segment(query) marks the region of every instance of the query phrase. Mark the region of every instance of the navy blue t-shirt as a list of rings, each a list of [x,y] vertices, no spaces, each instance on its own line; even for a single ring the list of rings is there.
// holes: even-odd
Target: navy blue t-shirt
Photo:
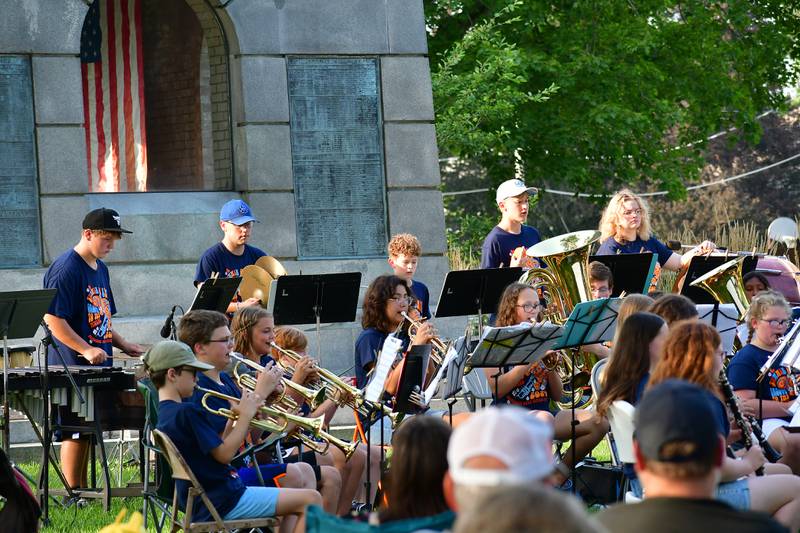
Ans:
[[[482,248],[481,268],[498,268],[502,265],[504,267],[509,267],[511,262],[511,257],[513,253],[517,248],[522,246],[528,248],[540,242],[541,238],[538,230],[530,226],[522,225],[520,233],[516,234],[508,232],[497,226],[494,227],[484,240]],[[537,266],[535,265],[522,265],[524,267]]]
[[[358,389],[363,389],[367,384],[367,367],[371,364],[375,365],[378,355],[382,349],[385,339],[389,335],[374,328],[366,328],[360,333],[356,341],[354,354],[357,385]]]
[[[793,384],[793,379],[786,367],[776,364],[769,371],[760,384],[757,380],[761,367],[773,353],[749,343],[737,352],[727,367],[728,378],[733,390],[751,390],[756,391],[756,398],[781,402],[791,402],[796,396]]]
[[[174,443],[217,510],[223,518],[235,507],[245,490],[245,486],[232,466],[218,462],[211,456],[211,451],[224,443],[210,421],[207,411],[191,402],[180,403],[169,400],[159,401],[157,428],[167,434]],[[194,503],[193,521],[209,521],[213,519],[201,499],[195,498]],[[189,482],[177,479],[179,508],[185,510]]]
[[[426,285],[416,280],[412,280],[411,285],[411,289],[414,295],[418,300],[418,310],[423,318],[428,319],[432,317],[429,307],[430,294]]]
[[[618,242],[611,236],[601,243],[596,255],[636,254],[640,253],[651,252],[657,255],[659,265],[663,266],[669,259],[674,252],[668,248],[660,241],[655,236],[651,236],[646,242],[638,237],[633,241],[627,242],[623,244]]]
[[[203,373],[198,371],[197,376],[197,386],[207,389],[212,390],[237,398],[241,398],[241,392],[231,376],[224,372],[220,372],[220,379],[221,383],[218,383]],[[214,427],[218,434],[222,435],[228,419],[222,416],[208,413],[208,418],[210,423]],[[230,409],[230,403],[218,397],[210,397],[206,402],[208,406],[214,409],[225,408]],[[195,390],[191,398],[191,402],[202,408],[201,402],[204,395],[201,391]]]
[[[220,242],[219,242],[204,252],[199,261],[196,270],[194,282],[197,285],[207,280],[215,272],[222,278],[229,278],[241,276],[241,270],[245,267],[254,264],[261,257],[267,254],[256,247],[246,244],[243,254],[240,257],[232,253]]]
[[[57,292],[48,310],[48,314],[64,319],[73,331],[92,346],[103,349],[109,356],[104,363],[96,366],[112,366],[112,315],[116,314],[116,310],[107,267],[101,260],[97,260],[97,270],[92,269],[74,249],[70,249],[57,258],[46,271],[44,278],[44,288],[57,288]],[[75,351],[55,339],[61,353],[69,365],[90,365],[90,363]],[[54,347],[50,346],[48,350],[48,360],[50,364],[61,364]]]

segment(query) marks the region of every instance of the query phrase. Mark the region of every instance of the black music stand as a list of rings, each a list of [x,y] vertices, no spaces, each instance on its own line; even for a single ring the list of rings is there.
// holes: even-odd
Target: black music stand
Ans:
[[[223,278],[215,277],[211,277],[202,284],[198,289],[188,311],[197,310],[211,310],[220,312],[225,314],[229,305],[235,296],[242,279],[241,277]]]
[[[430,344],[424,345],[412,346],[405,357],[405,361],[397,389],[395,411],[407,414],[416,414],[425,409],[410,399],[412,392],[421,393],[428,362],[432,348]]]
[[[711,294],[701,287],[692,287],[690,284],[700,277],[730,260],[738,257],[738,254],[732,253],[733,254],[715,255],[706,256],[702,255],[694,256],[689,265],[683,283],[681,294],[689,298],[697,304],[712,304],[716,302],[715,298]],[[758,256],[748,254],[743,261],[742,266],[742,274],[743,276],[756,268]]]
[[[648,294],[657,262],[657,256],[650,252],[637,254],[595,255],[589,257],[590,262],[596,261],[604,264],[612,271],[613,283],[612,297],[617,297],[624,292],[628,294],[637,293]]]
[[[3,338],[3,430],[2,434],[4,451],[8,454],[10,442],[9,428],[10,422],[8,398],[8,368],[9,364],[8,351],[8,339],[30,338],[34,336],[57,291],[55,288],[37,290],[4,292],[0,293],[0,332]]]
[[[289,325],[316,324],[318,360],[321,354],[320,327],[321,322],[330,323],[353,322],[355,319],[359,296],[361,276],[360,272],[347,273],[304,275],[283,275],[271,284],[268,310],[273,314],[276,325]]]
[[[622,301],[618,298],[605,298],[577,304],[571,313],[565,325],[563,334],[554,349],[572,348],[570,352],[572,373],[571,380],[574,385],[575,373],[575,349],[585,345],[595,344],[611,340],[614,334],[619,307]],[[576,450],[574,445],[576,427],[578,423],[575,417],[576,403],[573,396],[571,407],[572,470],[571,475],[573,494],[576,490]]]
[[[520,266],[511,268],[499,268],[472,270],[452,271],[447,274],[440,294],[435,315],[437,318],[456,316],[478,315],[480,328],[482,332],[483,314],[496,312],[497,307],[500,297],[507,286],[519,279],[523,270]]]
[[[562,333],[562,327],[547,323],[540,324],[523,324],[506,327],[487,327],[481,339],[469,359],[467,364],[472,368],[499,368],[498,372],[493,376],[494,380],[495,400],[499,400],[499,391],[498,378],[502,373],[503,367],[534,363],[542,359],[548,351],[552,350]]]

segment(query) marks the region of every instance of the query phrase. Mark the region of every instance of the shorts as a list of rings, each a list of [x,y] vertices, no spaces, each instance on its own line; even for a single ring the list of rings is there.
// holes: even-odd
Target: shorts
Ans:
[[[780,427],[789,426],[790,422],[785,420],[781,418],[769,418],[762,421],[762,430],[765,437],[769,438],[770,434],[776,429]]]
[[[224,520],[230,520],[269,517],[275,516],[277,508],[279,489],[271,487],[247,487],[234,508],[223,517]]]
[[[264,482],[263,486],[268,487],[274,487],[281,488],[280,479],[286,476],[287,464],[272,463],[270,464],[258,465]],[[249,487],[257,487],[262,485],[255,467],[245,467],[238,469],[238,474],[243,483]]]
[[[717,488],[716,499],[722,501],[739,510],[749,510],[751,506],[749,485],[747,479],[743,478],[735,481],[720,483]]]

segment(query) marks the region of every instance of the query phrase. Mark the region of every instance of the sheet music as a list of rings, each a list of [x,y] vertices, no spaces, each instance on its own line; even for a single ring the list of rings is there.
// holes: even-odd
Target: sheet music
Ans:
[[[501,327],[487,327],[481,339],[470,360],[470,365],[474,367],[483,366],[498,366],[494,363],[487,365],[483,364],[489,358],[493,361],[500,361],[502,365],[515,365],[527,362],[532,362],[531,355],[536,360],[541,359],[548,350],[552,349],[563,333],[563,327],[546,322],[535,324],[524,323],[515,326]]]
[[[426,405],[429,404],[435,392],[439,382],[447,366],[459,355],[452,344],[448,348],[445,358],[436,375],[432,380],[425,392],[424,396]]]
[[[386,380],[391,369],[393,363],[402,347],[402,341],[392,334],[387,337],[383,345],[371,380],[366,389],[365,399],[371,403],[379,402],[384,391]]]

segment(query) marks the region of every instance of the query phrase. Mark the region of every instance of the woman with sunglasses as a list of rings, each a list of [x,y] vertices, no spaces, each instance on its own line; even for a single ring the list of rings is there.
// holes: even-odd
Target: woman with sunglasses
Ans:
[[[654,284],[658,279],[661,268],[674,271],[678,271],[689,264],[693,256],[699,253],[708,253],[714,251],[715,243],[706,240],[682,256],[674,252],[652,234],[647,203],[643,199],[628,189],[622,189],[613,196],[603,213],[599,228],[601,234],[600,245],[596,255],[632,254],[650,252],[656,254],[659,263],[654,276]]]
[[[527,408],[536,416],[553,424],[555,439],[570,440],[572,415],[569,411],[557,411],[554,417],[550,410],[550,399],[560,399],[563,393],[562,381],[555,367],[559,355],[552,351],[545,359],[534,363],[502,368],[484,368],[485,373],[497,404],[505,403],[517,405]],[[537,322],[542,308],[537,293],[531,286],[521,283],[512,283],[503,291],[498,308],[496,326],[501,327]],[[580,409],[574,412],[578,423],[575,429],[575,461],[579,462],[594,448],[607,432],[607,423],[590,410]],[[567,480],[574,465],[571,448],[565,452],[555,480],[557,486]]]
[[[762,367],[779,346],[781,338],[790,325],[791,309],[783,295],[768,289],[757,294],[752,300],[745,320],[749,329],[748,344],[738,351],[729,364],[727,372],[730,383],[740,399],[743,414],[762,419],[762,428],[771,445],[783,455],[781,462],[787,464],[795,474],[800,473],[800,435],[785,430],[792,418],[792,414],[789,409],[797,396],[796,384],[790,369],[777,360],[760,381],[758,378]]]

